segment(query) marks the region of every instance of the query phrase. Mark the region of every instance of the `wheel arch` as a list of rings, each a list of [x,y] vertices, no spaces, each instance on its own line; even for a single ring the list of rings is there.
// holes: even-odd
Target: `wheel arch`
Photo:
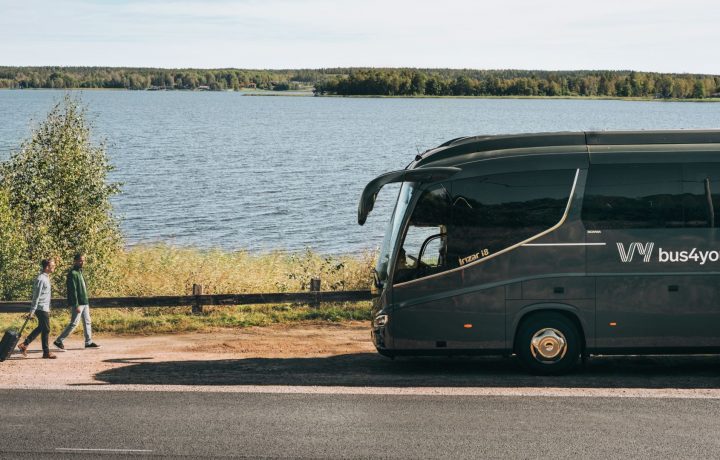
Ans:
[[[548,303],[544,302],[529,305],[521,309],[514,317],[510,327],[510,332],[509,342],[511,350],[514,354],[517,350],[517,340],[518,332],[523,322],[537,315],[547,313],[556,313],[565,317],[569,320],[577,327],[581,342],[581,353],[585,355],[587,348],[587,338],[586,334],[587,326],[583,322],[578,308],[570,304],[558,303]]]

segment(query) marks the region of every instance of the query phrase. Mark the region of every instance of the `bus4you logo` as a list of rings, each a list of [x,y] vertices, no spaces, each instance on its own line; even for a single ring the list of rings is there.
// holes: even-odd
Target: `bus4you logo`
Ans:
[[[657,258],[656,262],[663,263],[684,263],[693,262],[703,266],[708,262],[717,262],[720,258],[720,251],[712,250],[698,250],[696,247],[688,250],[666,250],[659,247],[657,253]],[[655,243],[651,242],[646,243],[636,242],[628,243],[627,249],[623,243],[616,243],[621,261],[624,263],[631,263],[636,253],[643,258],[643,262],[650,262],[653,254]]]
[[[630,243],[627,249],[627,251],[623,243],[617,242],[617,246],[621,261],[625,263],[631,262],[636,252],[643,257],[643,262],[649,262],[651,258],[652,252],[654,247],[654,243],[650,242],[643,244],[644,243],[634,242]]]

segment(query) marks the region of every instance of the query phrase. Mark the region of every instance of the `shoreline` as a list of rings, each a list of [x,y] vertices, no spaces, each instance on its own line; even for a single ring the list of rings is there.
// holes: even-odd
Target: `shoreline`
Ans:
[[[638,102],[720,102],[720,98],[687,99],[675,98],[626,97],[598,96],[488,96],[442,96],[426,95],[404,96],[400,95],[396,96],[382,95],[313,95],[313,97],[328,98],[358,98],[379,99],[383,98],[394,99],[509,99],[532,100],[584,100],[603,101],[607,100],[614,101]]]
[[[79,91],[144,92],[170,92],[193,93],[239,93],[243,96],[266,97],[307,97],[330,98],[373,99],[479,99],[554,100],[581,100],[604,101],[647,102],[683,102],[706,103],[720,103],[720,97],[696,98],[670,98],[636,97],[592,96],[533,96],[513,95],[497,96],[489,95],[467,96],[441,95],[345,95],[329,94],[319,95],[306,91],[292,91],[222,90],[218,91],[185,89],[137,90],[122,88],[0,88],[0,91],[56,91],[60,92]]]

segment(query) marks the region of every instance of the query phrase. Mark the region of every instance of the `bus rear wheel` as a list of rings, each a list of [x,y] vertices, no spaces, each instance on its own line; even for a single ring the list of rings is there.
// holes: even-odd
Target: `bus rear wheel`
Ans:
[[[518,330],[516,346],[516,353],[523,367],[532,373],[542,375],[556,375],[571,371],[577,364],[580,353],[580,346],[579,333],[577,328],[569,318],[557,313],[548,312],[533,315],[522,322]]]

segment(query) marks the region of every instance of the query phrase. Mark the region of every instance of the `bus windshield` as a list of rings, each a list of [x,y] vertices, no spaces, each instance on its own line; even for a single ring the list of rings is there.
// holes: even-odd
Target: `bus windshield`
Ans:
[[[378,282],[383,284],[387,281],[389,274],[390,260],[393,248],[396,243],[403,219],[409,205],[414,195],[416,188],[415,183],[405,182],[401,186],[395,208],[386,230],[381,250],[379,254],[376,269]]]

